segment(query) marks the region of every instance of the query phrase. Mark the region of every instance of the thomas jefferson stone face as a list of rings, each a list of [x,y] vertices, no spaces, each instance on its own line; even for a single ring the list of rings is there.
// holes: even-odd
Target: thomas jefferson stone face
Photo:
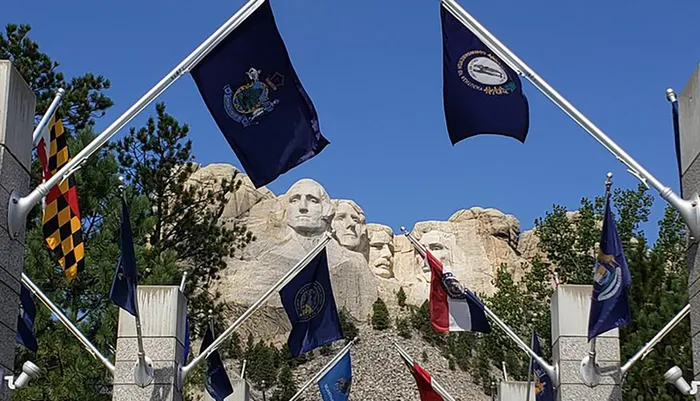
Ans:
[[[364,215],[357,205],[345,200],[339,200],[337,204],[333,219],[331,225],[335,232],[336,239],[344,247],[354,251],[359,250],[361,244],[362,236],[366,228]]]
[[[369,250],[369,260],[370,266],[374,274],[383,278],[389,278],[393,277],[393,259],[394,253],[393,238],[393,234],[387,226],[386,229],[380,228],[368,232],[370,249]]]
[[[326,231],[332,207],[329,196],[321,185],[314,181],[309,179],[302,179],[294,184],[288,191],[286,195],[287,207],[287,223],[297,233],[304,236],[316,236],[321,234]]]

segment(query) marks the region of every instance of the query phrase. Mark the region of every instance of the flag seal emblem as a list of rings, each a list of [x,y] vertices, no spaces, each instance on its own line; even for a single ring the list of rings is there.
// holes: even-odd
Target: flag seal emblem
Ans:
[[[453,299],[466,299],[466,292],[464,287],[458,280],[452,272],[447,272],[442,275],[441,279],[441,283],[443,288],[449,297]]]
[[[294,299],[294,304],[295,310],[299,318],[299,322],[304,322],[313,319],[322,309],[325,303],[326,295],[322,285],[316,281],[303,286],[297,293]]]
[[[234,91],[229,84],[223,88],[224,94],[224,108],[227,114],[230,118],[246,127],[258,123],[258,119],[265,114],[272,112],[279,101],[278,99],[270,99],[270,94],[275,91],[284,84],[284,76],[277,72],[263,81],[260,80],[261,70],[251,67],[246,73],[250,82],[244,84],[240,86]]]
[[[336,381],[336,388],[343,394],[348,394],[349,390],[350,390],[352,378],[345,378],[343,377]]]
[[[622,273],[621,268],[615,259],[613,255],[607,255],[600,251],[597,258],[599,263],[594,275],[594,293],[597,294],[597,298],[600,302],[611,298],[618,292],[622,284]]]
[[[505,68],[495,56],[482,50],[472,50],[462,55],[457,62],[457,71],[459,76],[463,83],[476,90],[489,95],[507,95],[517,90],[517,85],[509,76]]]

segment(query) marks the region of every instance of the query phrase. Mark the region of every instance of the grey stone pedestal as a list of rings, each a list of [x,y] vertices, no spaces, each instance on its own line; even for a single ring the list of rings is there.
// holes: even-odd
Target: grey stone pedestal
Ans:
[[[25,247],[24,242],[24,230],[15,238],[11,238],[8,231],[7,210],[10,193],[15,189],[22,194],[28,193],[32,145],[33,120],[35,112],[35,95],[9,61],[0,61],[0,372],[0,381],[4,375],[11,375],[14,366],[16,329],[19,310],[19,300],[20,278],[23,268]],[[8,401],[11,395],[4,380],[0,385],[0,401]]]
[[[527,388],[528,390],[527,382],[515,381],[502,381],[499,383],[498,400],[501,401],[523,401],[527,399]],[[535,401],[535,387],[534,381],[530,383],[530,400]]]

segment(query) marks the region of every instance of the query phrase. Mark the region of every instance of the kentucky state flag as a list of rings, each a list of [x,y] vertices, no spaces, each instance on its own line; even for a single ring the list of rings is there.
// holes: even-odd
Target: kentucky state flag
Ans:
[[[292,355],[296,357],[304,353],[326,344],[342,338],[342,332],[330,280],[325,247],[313,260],[302,269],[300,273],[279,291],[282,303],[292,325],[292,329],[288,338],[288,345]]]
[[[280,175],[320,153],[329,143],[321,133],[317,114],[314,105],[304,89],[293,67],[284,43],[280,35],[268,0],[266,1],[192,69],[191,73],[210,112],[256,188],[269,183]]]
[[[631,320],[631,312],[627,297],[627,289],[631,283],[631,275],[624,254],[622,244],[618,235],[610,208],[609,195],[606,204],[598,254],[594,274],[594,280],[589,319],[588,340],[612,329],[628,324]]]
[[[317,381],[323,401],[347,401],[349,396],[352,380],[352,373],[350,353],[348,348],[347,353],[321,378]]]
[[[535,374],[535,397],[536,401],[554,401],[554,391],[549,376],[539,364],[533,359],[532,369]],[[537,355],[542,356],[541,345],[537,333],[533,329],[532,340],[533,350]]]
[[[529,129],[529,107],[528,102],[522,91],[522,85],[517,73],[510,68],[467,28],[454,17],[445,7],[441,5],[441,12],[443,43],[443,91],[444,109],[448,133],[453,145],[466,138],[481,134],[496,134],[512,137],[524,143]]]

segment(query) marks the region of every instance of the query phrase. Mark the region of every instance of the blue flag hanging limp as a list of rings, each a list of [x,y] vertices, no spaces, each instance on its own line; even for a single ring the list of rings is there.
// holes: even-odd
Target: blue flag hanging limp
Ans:
[[[301,272],[279,291],[282,303],[292,326],[288,339],[288,345],[292,355],[296,357],[304,353],[323,345],[342,338],[342,332],[330,280],[325,247],[312,261],[303,268]]]
[[[207,367],[205,387],[210,396],[216,401],[224,401],[225,398],[233,393],[233,389],[229,378],[227,374],[223,363],[217,350],[212,353],[206,359],[207,363]],[[214,342],[214,335],[210,326],[206,332],[200,347],[200,354]]]
[[[679,116],[678,103],[677,99],[672,102],[672,114],[674,133],[674,138],[675,148],[677,160],[677,165],[678,169],[680,190],[681,194],[683,190],[682,187],[682,169],[681,158],[680,139]]]
[[[38,350],[38,345],[35,337],[33,331],[36,314],[36,306],[29,292],[23,284],[20,293],[20,312],[18,319],[16,338],[16,342],[35,352]]]
[[[191,73],[210,112],[256,188],[269,183],[282,174],[320,153],[329,142],[321,133],[317,114],[314,105],[302,85],[293,67],[286,48],[277,28],[269,1],[266,1],[192,69]]]
[[[631,312],[627,297],[627,290],[631,282],[631,275],[624,254],[622,244],[618,235],[613,217],[610,208],[610,196],[608,196],[605,207],[604,217],[599,247],[594,274],[594,280],[589,319],[588,340],[612,329],[628,324],[631,320]]]
[[[549,377],[545,370],[535,361],[533,360],[532,368],[535,375],[535,396],[536,401],[554,401],[554,391]],[[532,337],[533,350],[537,355],[542,356],[542,353],[539,338],[535,330],[533,330]]]
[[[117,264],[109,297],[118,306],[134,316],[137,316],[136,303],[137,267],[133,241],[133,237],[128,210],[126,203],[122,198],[122,216],[120,237],[121,241],[121,255]]]
[[[472,32],[455,18],[443,5],[441,11],[443,42],[443,94],[445,118],[449,136],[453,145],[466,138],[481,134],[496,134],[514,138],[524,143],[529,129],[529,107],[527,99],[523,93],[520,79],[517,74],[497,56]]]
[[[352,380],[352,372],[350,355],[349,350],[323,377],[318,380],[318,385],[323,401],[347,401],[349,396]]]

